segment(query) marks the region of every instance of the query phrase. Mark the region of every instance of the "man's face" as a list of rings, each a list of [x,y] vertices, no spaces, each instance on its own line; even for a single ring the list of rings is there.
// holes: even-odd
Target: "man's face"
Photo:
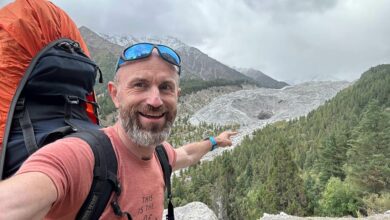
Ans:
[[[176,70],[173,66],[162,59],[154,51],[150,57],[136,61],[126,63],[117,71],[116,96],[112,98],[119,112],[119,119],[122,126],[129,137],[132,141],[141,146],[148,147],[156,146],[168,138],[173,123],[177,113],[178,87],[179,76]]]

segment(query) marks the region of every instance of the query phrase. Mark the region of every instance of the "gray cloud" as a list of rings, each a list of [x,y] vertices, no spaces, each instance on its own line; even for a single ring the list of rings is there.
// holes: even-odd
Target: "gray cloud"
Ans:
[[[137,36],[150,35],[170,35],[178,38],[189,45],[197,47],[210,56],[230,66],[251,67],[258,69],[279,80],[286,80],[290,82],[298,82],[316,79],[340,79],[353,80],[358,78],[362,72],[375,65],[389,62],[390,56],[390,1],[384,0],[260,0],[199,0],[195,1],[175,0],[136,0],[128,1],[122,0],[112,1],[98,0],[68,1],[54,0],[53,2],[65,10],[75,21],[79,25],[84,25],[99,33],[129,34]],[[9,0],[0,0],[0,6],[4,5]]]

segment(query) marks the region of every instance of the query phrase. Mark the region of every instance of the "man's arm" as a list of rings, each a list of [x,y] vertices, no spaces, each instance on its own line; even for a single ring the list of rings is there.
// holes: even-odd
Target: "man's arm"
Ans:
[[[55,186],[51,179],[45,174],[38,172],[29,172],[14,176],[6,180],[0,182],[0,220],[7,219],[43,219],[50,209],[52,204],[54,203],[57,197],[57,191]]]
[[[197,163],[205,154],[209,152],[212,146],[212,143],[208,140],[202,140],[204,141],[190,143],[179,148],[175,149],[177,156],[176,162],[174,168],[173,166],[173,170],[177,170],[183,168],[184,168]],[[231,136],[235,135],[238,133],[236,132],[228,131],[224,131],[216,137],[215,136],[215,140],[217,143],[218,147],[225,147],[230,146],[232,145]]]

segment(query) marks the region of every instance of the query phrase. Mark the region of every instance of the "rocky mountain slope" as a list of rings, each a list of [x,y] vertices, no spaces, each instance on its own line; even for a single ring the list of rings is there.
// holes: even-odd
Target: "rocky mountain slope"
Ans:
[[[141,42],[149,42],[159,44],[163,44],[173,48],[180,54],[182,61],[182,69],[181,80],[196,80],[209,81],[247,83],[274,88],[280,88],[279,82],[269,77],[267,83],[260,84],[254,79],[216,60],[194,47],[192,47],[173,37],[168,36],[156,37],[147,36],[139,37],[128,35],[124,36],[104,34],[97,34],[85,27],[81,27],[80,30],[87,42],[87,44],[93,48],[104,48],[110,52],[114,52],[118,51],[118,48],[124,48],[130,45]],[[266,84],[270,83],[270,85],[266,85]]]
[[[199,79],[209,81],[207,80],[224,79],[235,80],[248,81],[252,81],[252,79],[237,71],[227,66],[208,56],[196,48],[188,46],[179,40],[173,37],[168,36],[158,37],[149,36],[149,37],[120,36],[114,35],[101,34],[100,36],[113,43],[120,45],[124,47],[141,42],[150,42],[158,44],[163,44],[168,46],[176,50],[180,55],[183,63],[182,72],[182,79]]]
[[[258,70],[250,68],[247,69],[243,68],[238,68],[237,70],[247,76],[253,79],[257,82],[260,87],[271,88],[282,88],[289,85],[286,83],[281,81],[277,81],[268,76],[262,72]]]
[[[213,123],[221,125],[234,124],[240,124],[239,134],[233,138],[233,147],[239,143],[245,135],[249,135],[255,130],[261,128],[267,124],[282,120],[288,120],[305,115],[336,95],[337,92],[350,85],[351,83],[345,81],[333,82],[309,82],[293,86],[286,87],[281,89],[272,89],[262,88],[243,90],[238,91],[223,95],[215,98],[208,104],[195,113],[190,119],[191,124],[198,124],[201,122]],[[206,155],[203,159],[208,160],[221,153],[226,148],[218,149]]]

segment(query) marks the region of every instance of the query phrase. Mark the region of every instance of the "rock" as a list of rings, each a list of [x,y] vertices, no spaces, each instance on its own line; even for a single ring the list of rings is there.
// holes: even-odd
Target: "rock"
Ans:
[[[218,220],[217,216],[215,214],[208,206],[203,203],[199,202],[192,202],[184,206],[175,208],[174,211],[175,216],[175,220]],[[164,210],[163,217],[162,219],[165,220],[165,217],[167,213],[167,210]]]
[[[357,218],[351,217],[304,217],[292,216],[287,214],[283,212],[280,212],[280,214],[270,214],[264,213],[260,220],[356,220]],[[390,210],[382,214],[376,214],[371,216],[358,218],[359,219],[366,220],[390,220]]]

